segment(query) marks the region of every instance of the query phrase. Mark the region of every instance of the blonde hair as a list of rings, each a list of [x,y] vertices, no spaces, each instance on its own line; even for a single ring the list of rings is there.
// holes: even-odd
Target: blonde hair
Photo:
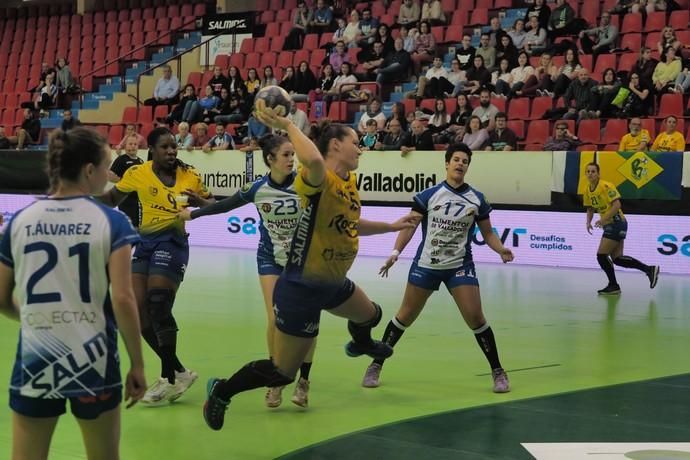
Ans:
[[[178,124],[178,130],[184,127],[189,131],[189,124],[186,122],[182,122]]]

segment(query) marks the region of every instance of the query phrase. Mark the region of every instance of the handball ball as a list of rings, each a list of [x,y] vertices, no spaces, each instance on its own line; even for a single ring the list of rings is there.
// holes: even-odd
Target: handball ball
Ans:
[[[291,99],[290,95],[282,88],[278,86],[267,86],[259,91],[256,95],[255,100],[255,106],[261,100],[265,106],[273,109],[277,115],[283,117],[287,115],[290,111]],[[259,109],[263,108],[259,105]]]

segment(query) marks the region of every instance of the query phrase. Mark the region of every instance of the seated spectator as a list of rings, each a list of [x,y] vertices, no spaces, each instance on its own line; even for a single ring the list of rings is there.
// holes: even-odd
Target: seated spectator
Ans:
[[[390,132],[391,128],[390,126],[393,121],[398,121],[401,129],[403,132],[407,132],[408,128],[408,124],[405,113],[405,109],[404,105],[400,102],[395,102],[392,107],[391,111],[391,115],[387,118],[384,129],[386,132]]]
[[[349,20],[347,25],[343,34],[343,40],[345,44],[348,48],[354,48],[358,46],[358,42],[362,39],[362,32],[359,25],[360,23],[359,12],[354,8],[350,13]]]
[[[143,164],[143,160],[138,157],[138,140],[135,134],[126,138],[124,153],[114,160],[108,172],[108,180],[113,183],[119,182],[125,173],[130,167]],[[118,207],[123,212],[129,217],[133,225],[137,225],[139,220],[138,218],[139,206],[137,194],[133,193],[126,198]]]
[[[507,35],[507,32],[502,29],[500,19],[495,16],[490,19],[490,25],[488,33],[489,37],[489,46],[495,48],[500,42],[503,36]]]
[[[349,63],[349,55],[347,54],[346,45],[344,41],[340,41],[336,43],[334,51],[329,55],[329,62],[331,66],[335,69],[340,69],[342,63],[347,62]]]
[[[210,120],[212,109],[216,108],[220,105],[221,99],[214,94],[211,86],[207,84],[205,88],[205,96],[196,101],[188,102],[183,113],[182,120],[191,124],[201,120]]]
[[[66,132],[76,127],[81,125],[81,123],[78,119],[74,117],[71,109],[67,109],[63,111],[63,120],[61,126],[62,131]]]
[[[72,92],[75,88],[76,84],[74,77],[70,68],[67,63],[66,59],[61,57],[62,58],[58,58],[56,65],[56,81],[59,93],[64,94]]]
[[[33,111],[28,108],[24,108],[24,120],[19,128],[16,130],[15,135],[8,138],[11,145],[16,145],[16,149],[19,150],[26,148],[26,144],[35,144],[39,142],[41,126],[40,120],[35,117]]]
[[[450,123],[450,116],[447,112],[446,104],[444,99],[439,98],[435,100],[435,110],[428,123],[427,128],[432,134],[432,137],[435,143],[446,143],[449,141],[446,131]]]
[[[239,150],[246,153],[249,152],[259,151],[260,150],[260,146],[258,140],[258,138],[254,137],[250,138],[246,138],[246,142],[243,143],[248,144],[243,147],[239,148]]]
[[[58,90],[57,86],[54,82],[54,74],[48,74],[46,78],[45,84],[42,88],[35,102],[35,106],[36,110],[40,110],[41,115],[47,115],[46,110],[56,106],[57,102]]]
[[[641,129],[641,121],[639,117],[634,117],[629,122],[629,133],[625,134],[620,140],[619,151],[647,151],[649,148],[651,140],[650,133],[645,129]]]
[[[481,122],[478,116],[473,115],[470,119],[469,122],[465,128],[466,131],[462,141],[464,143],[473,150],[480,150],[487,140],[488,138],[488,133],[487,129],[481,127]]]
[[[602,77],[602,82],[593,88],[594,96],[593,104],[591,108],[594,112],[589,114],[591,118],[611,118],[618,109],[612,104],[618,93],[622,85],[621,81],[617,78],[614,68],[606,68]]]
[[[359,22],[359,28],[361,32],[361,37],[357,41],[357,46],[364,48],[369,46],[374,43],[378,35],[379,20],[372,17],[371,9],[368,7],[362,10],[362,17]]]
[[[496,65],[496,48],[490,45],[490,37],[488,33],[483,33],[480,38],[480,45],[475,52],[475,56],[482,56],[484,63],[484,65],[491,73]]]
[[[191,111],[191,104],[197,100],[196,91],[195,87],[191,84],[187,84],[184,88],[180,101],[169,114],[166,118],[166,122],[170,125],[174,123],[178,123],[182,121],[184,117],[183,116],[188,103]]]
[[[447,20],[444,13],[442,9],[442,5],[440,0],[423,0],[421,11],[421,21],[426,21],[432,26],[437,26],[445,24]]]
[[[517,59],[518,57],[519,51],[514,45],[511,36],[507,34],[505,34],[500,37],[499,43],[496,47],[496,62],[500,64],[500,59],[507,59],[509,64],[509,71],[518,65]]]
[[[244,82],[242,78],[241,73],[239,68],[235,66],[230,66],[228,70],[228,75],[229,83],[228,87],[231,94],[237,93],[241,88],[245,88]]]
[[[317,80],[311,69],[306,61],[300,62],[297,70],[295,73],[293,90],[290,94],[292,99],[296,102],[306,102],[308,99],[308,94],[317,88]]]
[[[376,82],[380,83],[388,83],[401,80],[407,77],[412,62],[409,53],[403,49],[403,42],[400,37],[395,40],[395,51],[385,57],[381,67],[374,72],[377,74]]]
[[[231,135],[226,132],[225,126],[221,124],[216,124],[216,135],[209,140],[203,147],[203,151],[207,153],[211,151],[224,150],[234,150],[236,149],[234,141]]]
[[[306,113],[302,110],[298,108],[295,100],[291,100],[290,109],[289,113],[287,114],[287,118],[295,124],[305,135],[309,134],[311,127]]]
[[[598,54],[611,52],[616,46],[616,42],[618,35],[618,27],[611,23],[611,17],[609,13],[602,13],[599,26],[581,31],[579,34],[580,42],[580,47],[585,54],[593,54],[595,59]]]
[[[652,81],[657,94],[661,95],[662,93],[669,92],[674,88],[675,82],[682,69],[682,65],[681,60],[676,59],[676,50],[672,47],[667,47],[664,53],[664,60],[659,62],[656,66],[652,77]]]
[[[457,126],[464,126],[468,124],[471,117],[473,109],[470,104],[466,95],[461,94],[457,96],[456,109],[451,115],[449,130],[450,132],[457,131]],[[460,138],[459,142],[463,141]]]
[[[383,51],[384,57],[394,51],[394,39],[391,35],[388,25],[384,24],[380,24],[378,28],[378,32],[377,41],[380,41],[383,45]],[[414,36],[416,39],[416,34]]]
[[[523,51],[518,54],[518,65],[511,70],[511,89],[510,96],[518,96],[522,95],[522,89],[528,79],[535,73],[535,69],[529,64],[529,55]]]
[[[482,128],[487,128],[490,130],[494,128],[494,120],[496,115],[499,111],[497,107],[491,103],[490,91],[487,89],[482,89],[480,93],[479,104],[473,111],[471,115],[478,117],[480,120]]]
[[[166,105],[171,105],[177,103],[179,98],[180,83],[177,77],[173,76],[171,67],[168,64],[163,67],[163,76],[158,81],[154,89],[153,97],[144,101],[144,104],[149,106]]]
[[[241,96],[237,94],[229,95],[229,103],[228,107],[224,109],[222,114],[215,115],[212,120],[217,124],[224,125],[228,123],[240,124],[247,120],[246,111]]]
[[[357,82],[357,79],[355,75],[351,73],[351,68],[349,63],[345,62],[340,66],[340,74],[335,78],[331,89],[324,94],[324,99],[328,104],[334,100],[338,100],[345,97],[346,93],[354,89],[356,87],[351,84]]]
[[[3,150],[10,149],[11,145],[9,138],[6,136],[5,127],[1,125],[0,126],[0,150]],[[0,216],[1,218],[1,213]]]
[[[593,88],[597,86],[597,82],[590,78],[588,70],[583,68],[580,71],[577,78],[571,82],[563,97],[565,105],[568,109],[562,119],[575,119],[579,120],[593,118],[593,113],[595,105],[594,93]]]
[[[415,75],[419,75],[421,72],[422,65],[433,61],[436,48],[436,42],[431,32],[430,27],[428,22],[422,21],[419,25],[420,34],[417,37],[414,51],[410,55],[413,64],[413,68]]]
[[[147,141],[142,134],[137,133],[137,125],[133,124],[127,124],[125,128],[125,133],[123,139],[115,146],[116,154],[120,155],[125,146],[128,137],[132,136],[136,136],[138,140],[138,149],[147,149],[148,145]]]
[[[400,7],[397,18],[398,25],[404,25],[408,27],[415,27],[418,21],[420,20],[421,12],[419,4],[416,0],[404,0]]]
[[[552,89],[553,91],[555,80],[557,79],[558,71],[552,60],[551,54],[545,52],[540,57],[540,65],[536,67],[533,74],[527,78],[521,90],[515,92],[517,95],[522,96],[546,95],[553,96]]]
[[[323,99],[323,95],[329,91],[332,87],[334,82],[335,76],[333,68],[330,64],[326,64],[322,69],[316,88],[311,92],[309,94],[309,101],[310,105],[317,101],[321,101]]]
[[[456,57],[460,63],[461,69],[466,71],[470,69],[473,63],[474,58],[476,50],[471,44],[471,36],[468,34],[464,34],[463,36],[461,45],[456,49]]]
[[[202,122],[197,124],[195,128],[195,133],[193,146],[194,150],[201,150],[207,144],[210,139],[208,132],[208,128],[209,128],[207,124]]]
[[[681,94],[689,92],[690,88],[690,60],[683,66],[683,70],[678,74],[678,76],[675,81],[675,85],[670,91]]]
[[[633,66],[628,75],[635,73],[640,77],[640,80],[646,87],[653,88],[654,86],[652,79],[658,61],[651,56],[651,50],[644,46],[640,48],[639,58]]]
[[[367,111],[362,115],[358,124],[357,129],[360,133],[364,133],[366,129],[367,123],[370,119],[375,120],[377,127],[377,131],[382,131],[384,128],[386,119],[385,115],[381,110],[381,101],[378,97],[373,97],[369,102],[367,107]]]
[[[577,50],[572,48],[568,48],[565,54],[564,64],[560,68],[553,86],[553,98],[556,99],[564,95],[571,82],[577,77],[577,73],[582,69]]]
[[[474,57],[473,67],[466,71],[466,79],[457,83],[450,97],[456,97],[460,92],[472,95],[476,95],[483,89],[488,87],[491,82],[491,73],[485,68],[482,56],[478,55]]]
[[[402,157],[406,156],[410,151],[429,151],[434,150],[434,145],[432,135],[424,126],[420,120],[414,120],[411,124],[411,135],[407,137],[400,148]]]
[[[677,54],[682,45],[679,39],[677,38],[675,30],[671,27],[667,26],[662,29],[660,39],[657,43],[657,49],[660,55],[663,55],[665,50],[669,47],[673,47]]]
[[[543,147],[543,151],[562,151],[575,150],[582,142],[568,130],[568,124],[564,121],[556,121],[556,136],[548,138]]]
[[[545,4],[545,0],[535,0],[533,5],[528,8],[524,18],[524,22],[528,30],[534,27],[532,24],[531,20],[532,16],[537,18],[537,23],[539,28],[547,29],[549,22],[551,11],[549,7]]]
[[[405,26],[401,26],[399,30],[400,34],[400,37],[403,41],[403,49],[410,53],[414,51],[416,44],[417,29],[415,28],[409,29]]]
[[[184,149],[190,152],[193,148],[194,140],[192,135],[190,132],[190,128],[189,124],[185,122],[181,122],[178,126],[178,132],[175,136],[175,140],[177,145],[179,149]]]
[[[232,108],[230,94],[228,88],[222,88],[221,93],[220,100],[218,104],[210,109],[207,114],[204,115],[201,121],[207,123],[216,122],[214,121],[217,117],[230,115],[234,109],[238,107],[238,98],[235,99],[236,104]],[[222,121],[222,120],[217,123],[231,123],[234,121]]]
[[[264,76],[262,81],[261,82],[260,88],[263,88],[269,86],[277,86],[278,84],[277,80],[274,75],[273,70],[271,66],[266,66],[264,69]]]
[[[437,98],[443,97],[445,93],[450,93],[454,88],[455,84],[450,81],[450,73],[443,65],[443,59],[439,56],[434,56],[433,65],[428,69],[425,75],[419,78],[416,96],[418,100],[424,97]],[[452,66],[459,75],[459,62],[459,61],[454,58]],[[458,75],[456,82],[461,78]]]
[[[498,70],[492,72],[491,86],[495,89],[490,95],[505,98],[507,98],[510,93],[510,89],[512,85],[512,76],[508,60],[503,57],[500,61]]]
[[[224,75],[220,66],[214,66],[212,78],[209,80],[208,84],[212,87],[214,95],[220,98],[221,96],[221,89],[226,88],[229,92],[230,86],[230,79]],[[184,88],[186,92],[186,90],[189,85]]]
[[[359,147],[363,150],[373,150],[378,142],[380,138],[379,134],[378,127],[376,120],[371,118],[366,121],[365,128],[362,132],[364,133],[360,136]]]
[[[551,12],[549,19],[549,24],[547,28],[549,38],[553,41],[557,37],[569,35],[578,35],[580,31],[587,27],[586,23],[583,19],[578,18],[572,6],[564,0],[556,0],[556,6]]]
[[[507,32],[508,36],[512,39],[513,45],[518,49],[524,48],[524,42],[526,38],[525,23],[523,19],[517,19],[514,23],[513,28]]]
[[[46,78],[49,74],[53,74],[56,78],[56,73],[55,69],[51,68],[45,61],[41,65],[41,71],[39,79],[39,84],[34,88],[29,91],[33,93],[36,92],[40,92],[45,84]]]
[[[259,139],[266,134],[269,133],[269,128],[257,119],[252,114],[249,118],[247,124],[247,138],[243,139],[243,142],[246,143],[251,139]]]
[[[523,50],[529,54],[534,55],[543,51],[546,47],[547,31],[539,25],[538,18],[533,15],[530,19],[530,28],[526,34],[523,43]]]
[[[361,59],[360,61],[365,72],[359,76],[364,81],[375,80],[376,76],[374,71],[380,67],[384,59],[384,51],[383,44],[379,41],[375,41],[368,49],[363,51],[358,55]]]
[[[653,151],[664,151],[683,152],[685,149],[685,142],[683,134],[676,130],[677,124],[677,119],[675,116],[671,115],[664,120],[664,132],[661,132],[656,138],[651,149]]]
[[[312,23],[313,11],[307,7],[305,0],[299,0],[297,7],[293,15],[292,27],[285,40],[283,50],[297,50],[301,48],[307,27]]]
[[[630,81],[627,87],[629,89],[630,93],[621,105],[620,114],[622,118],[629,118],[633,117],[646,116],[649,114],[650,105],[648,98],[651,92],[650,88],[641,79],[637,73],[632,73],[630,76]]]
[[[517,135],[509,128],[507,128],[507,115],[503,112],[498,112],[495,117],[495,128],[489,132],[487,140],[482,147],[483,150],[504,151],[510,151],[517,150]]]
[[[396,151],[400,150],[402,146],[406,144],[408,134],[402,130],[402,122],[398,119],[391,119],[388,124],[389,130],[380,142],[377,142],[374,147],[376,150],[391,151]]]
[[[347,27],[347,23],[345,19],[341,17],[336,19],[337,28],[333,33],[331,40],[331,43],[329,43],[324,46],[330,54],[332,50],[338,42],[343,42],[345,45],[345,31]]]
[[[333,11],[331,7],[326,4],[325,0],[317,0],[315,9],[313,13],[312,19],[309,23],[308,28],[308,33],[316,33],[320,35],[322,33],[331,30],[331,27],[333,19]]]

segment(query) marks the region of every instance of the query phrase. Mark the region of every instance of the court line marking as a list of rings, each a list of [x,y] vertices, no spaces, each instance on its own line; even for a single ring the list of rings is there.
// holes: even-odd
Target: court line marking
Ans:
[[[549,364],[537,366],[523,368],[511,369],[507,369],[504,371],[509,372],[517,372],[530,370],[548,368],[561,366],[561,364],[559,363],[555,363],[553,364]],[[488,373],[477,374],[474,376],[481,377],[488,376],[493,374],[490,372]]]

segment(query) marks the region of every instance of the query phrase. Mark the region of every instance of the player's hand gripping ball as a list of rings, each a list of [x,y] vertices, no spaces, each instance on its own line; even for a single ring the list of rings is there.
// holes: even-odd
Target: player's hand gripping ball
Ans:
[[[267,107],[272,108],[276,115],[284,118],[290,112],[291,99],[290,95],[282,88],[278,86],[267,86],[258,92],[255,97],[255,109],[262,110]]]

